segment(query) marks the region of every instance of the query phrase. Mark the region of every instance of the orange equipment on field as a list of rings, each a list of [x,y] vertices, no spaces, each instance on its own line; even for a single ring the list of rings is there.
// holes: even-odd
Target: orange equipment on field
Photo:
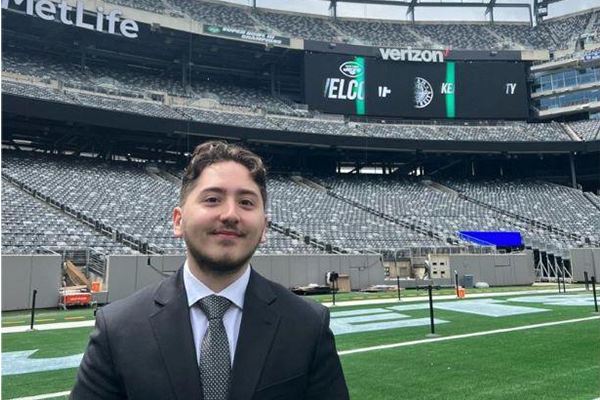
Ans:
[[[92,293],[76,292],[66,292],[61,295],[60,303],[64,308],[72,306],[85,306],[89,305],[92,301]]]

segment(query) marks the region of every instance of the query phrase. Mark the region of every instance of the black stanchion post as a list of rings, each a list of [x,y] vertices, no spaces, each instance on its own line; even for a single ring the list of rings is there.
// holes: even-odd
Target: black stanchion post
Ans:
[[[335,297],[336,293],[335,286],[336,286],[335,279],[332,283],[332,290],[333,304],[335,307]]]
[[[558,286],[558,293],[561,293],[561,285],[559,269],[558,266],[555,271],[556,273],[557,280]]]
[[[401,298],[400,285],[400,279],[398,274],[397,276],[397,291],[398,299],[400,302]]]
[[[454,271],[455,279],[455,288],[456,296],[459,297],[459,284],[458,280],[459,278],[457,270]]]
[[[32,302],[31,315],[30,328],[32,331],[34,326],[35,308],[36,304],[37,290],[34,289],[33,292]]]
[[[339,276],[337,272],[333,271],[327,273],[326,278],[327,283],[330,285],[332,293],[332,302],[335,307],[336,285],[336,283],[338,279]]]
[[[589,291],[589,281],[588,272],[586,271],[584,271],[584,275],[585,287],[586,291]]]
[[[432,334],[433,336],[435,333],[434,314],[433,306],[432,291],[432,287],[431,282],[428,286],[429,299],[430,313],[431,335]]]
[[[563,286],[563,293],[566,293],[566,289],[565,280],[566,275],[565,271],[564,262],[563,264],[561,259],[561,266],[562,270],[561,271]]]
[[[594,298],[595,312],[598,313],[597,292],[596,294],[596,280],[595,276],[592,276],[591,278],[593,294]]]

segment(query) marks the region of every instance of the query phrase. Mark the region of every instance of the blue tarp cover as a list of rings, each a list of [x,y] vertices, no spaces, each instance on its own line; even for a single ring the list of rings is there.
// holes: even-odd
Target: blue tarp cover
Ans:
[[[523,246],[522,238],[520,232],[502,232],[480,231],[459,231],[460,237],[471,242],[482,245],[511,246]]]

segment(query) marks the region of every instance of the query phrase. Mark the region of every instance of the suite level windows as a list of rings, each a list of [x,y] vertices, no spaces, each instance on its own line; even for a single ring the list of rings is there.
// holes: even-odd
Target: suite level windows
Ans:
[[[68,25],[72,25],[81,28],[105,33],[114,34],[119,33],[123,36],[129,38],[137,38],[138,34],[139,28],[136,22],[130,19],[120,19],[121,11],[113,9],[107,12],[104,11],[103,7],[97,7],[95,13],[86,13],[84,9],[84,3],[79,0],[76,4],[75,9],[64,0],[58,3],[47,0],[40,0],[36,2],[33,0],[2,0],[2,9],[8,9],[11,2],[16,9],[25,2],[25,13],[30,16],[36,16],[47,21],[58,21],[63,24]]]
[[[600,82],[600,66],[576,70],[571,70],[535,77],[534,83],[532,89],[533,93],[541,93],[553,90],[571,87],[575,87],[579,85],[589,84],[593,83]]]
[[[567,93],[561,95],[544,97],[539,99],[534,100],[534,104],[539,110],[543,110],[566,107],[583,104],[586,104],[600,101],[600,89],[591,89]]]

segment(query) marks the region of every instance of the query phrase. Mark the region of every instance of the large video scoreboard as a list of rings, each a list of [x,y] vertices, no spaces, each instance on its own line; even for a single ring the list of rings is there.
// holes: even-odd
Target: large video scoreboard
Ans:
[[[525,64],[521,62],[496,61],[492,62],[475,61],[411,62],[386,61],[376,58],[313,53],[306,53],[305,58],[305,89],[306,101],[310,108],[329,113],[352,115],[361,115],[418,118],[503,119],[526,119],[529,115],[529,106]]]

